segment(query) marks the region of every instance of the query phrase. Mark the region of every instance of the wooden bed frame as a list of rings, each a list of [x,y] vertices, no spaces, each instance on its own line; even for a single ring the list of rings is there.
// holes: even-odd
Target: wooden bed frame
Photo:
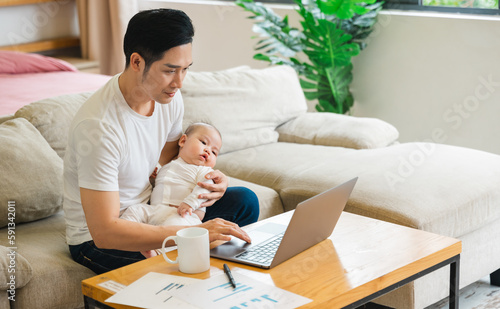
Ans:
[[[66,37],[62,38],[58,38],[34,42],[5,46],[0,46],[0,50],[4,50],[26,52],[43,52],[66,48],[79,47],[80,45],[80,39],[77,37]],[[25,5],[50,2],[55,2],[55,0],[0,0],[0,8],[5,7]]]

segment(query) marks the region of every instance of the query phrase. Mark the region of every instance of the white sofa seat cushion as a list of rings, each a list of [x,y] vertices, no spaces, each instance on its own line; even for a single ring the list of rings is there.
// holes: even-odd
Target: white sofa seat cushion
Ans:
[[[307,104],[296,73],[290,66],[277,66],[264,69],[243,69],[212,72],[189,72],[185,79],[181,90],[185,106],[184,127],[194,122],[201,121],[208,122],[218,128],[222,136],[223,142],[221,153],[234,151],[264,144],[276,142],[278,138],[278,134],[275,130],[277,126],[306,112]]]
[[[17,249],[0,245],[0,291],[15,290],[23,287],[31,280],[33,271],[30,264],[21,254],[17,252]],[[4,239],[7,240],[8,234],[7,232]],[[9,293],[9,297],[13,295]],[[11,278],[12,275],[15,278]]]
[[[280,197],[276,191],[270,188],[246,181],[238,179],[233,177],[229,177],[229,186],[238,186],[245,187],[253,191],[257,195],[259,202],[259,209],[260,211],[258,220],[261,220],[280,214],[284,212],[284,210]]]
[[[16,308],[83,308],[83,298],[81,292],[81,281],[96,275],[91,270],[75,262],[71,257],[68,246],[65,241],[65,222],[63,212],[62,211],[46,219],[16,226],[16,243],[18,253],[25,257],[32,267],[33,276],[26,286],[16,290]],[[0,237],[6,237],[6,232],[2,231]]]
[[[500,208],[497,204],[500,199],[500,156],[475,150],[445,145],[417,143],[400,144],[384,148],[365,150],[355,150],[337,147],[327,147],[303,144],[275,143],[219,156],[217,167],[231,176],[262,184],[277,190],[281,197],[286,210],[293,209],[297,202],[335,186],[354,177],[360,177],[346,208],[347,211],[452,237],[458,237],[475,230],[488,223],[500,218]]]

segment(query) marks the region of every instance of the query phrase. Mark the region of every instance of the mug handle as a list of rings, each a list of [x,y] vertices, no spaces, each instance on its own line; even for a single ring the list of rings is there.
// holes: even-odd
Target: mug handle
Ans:
[[[167,241],[172,239],[177,245],[177,236],[170,236],[166,238],[165,238],[162,244],[162,254],[165,260],[170,263],[174,264],[178,263],[178,257],[173,261],[169,259],[166,255],[165,249],[165,245]]]

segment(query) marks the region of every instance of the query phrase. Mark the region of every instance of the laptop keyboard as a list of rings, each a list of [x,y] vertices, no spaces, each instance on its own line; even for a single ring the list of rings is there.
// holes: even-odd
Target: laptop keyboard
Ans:
[[[237,255],[236,257],[243,260],[255,263],[266,265],[270,265],[280,244],[284,234],[284,232],[272,237],[266,241],[249,249],[248,250]]]

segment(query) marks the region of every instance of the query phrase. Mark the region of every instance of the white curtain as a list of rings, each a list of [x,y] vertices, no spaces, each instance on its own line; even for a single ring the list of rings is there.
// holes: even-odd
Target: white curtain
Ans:
[[[132,16],[136,14],[139,10],[138,0],[77,0],[77,6],[79,18],[80,34],[82,57],[86,59],[99,60],[101,74],[113,75],[123,71],[125,64],[125,58],[123,52],[123,37],[125,33],[128,22]]]

